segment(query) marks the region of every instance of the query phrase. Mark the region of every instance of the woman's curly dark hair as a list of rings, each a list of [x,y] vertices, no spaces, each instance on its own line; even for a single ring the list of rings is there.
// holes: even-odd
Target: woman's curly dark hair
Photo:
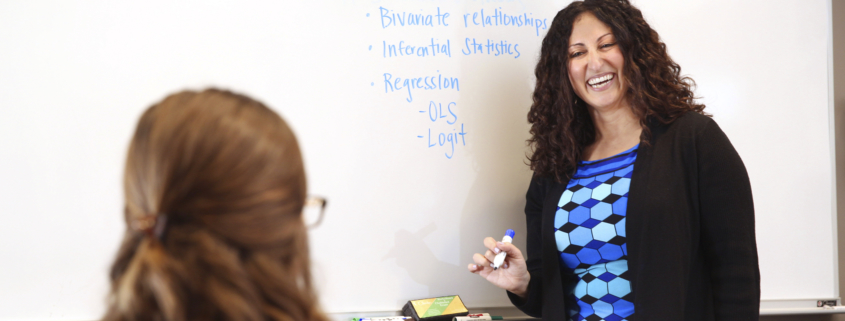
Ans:
[[[532,136],[528,141],[534,152],[529,158],[531,169],[539,176],[553,176],[557,182],[564,182],[573,176],[584,149],[594,142],[596,133],[587,104],[576,95],[568,78],[568,45],[574,22],[582,13],[589,12],[610,28],[624,57],[623,79],[628,83],[627,95],[629,102],[643,129],[641,139],[646,145],[651,134],[647,126],[649,121],[654,120],[667,124],[689,111],[704,114],[705,105],[695,102],[693,91],[695,84],[691,78],[680,75],[681,67],[669,57],[664,43],[644,19],[640,10],[630,4],[628,0],[587,0],[573,2],[558,13],[542,43],[540,58],[535,70],[536,84],[528,120],[532,125],[530,132]]]

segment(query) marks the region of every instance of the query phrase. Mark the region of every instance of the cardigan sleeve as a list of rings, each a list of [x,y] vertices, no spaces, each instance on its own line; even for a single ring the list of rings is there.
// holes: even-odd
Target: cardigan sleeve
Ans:
[[[702,129],[696,143],[697,150],[701,230],[701,244],[711,282],[716,320],[759,320],[760,280],[755,232],[755,221],[752,194],[749,179],[744,165],[738,154],[724,133],[714,121],[710,120]]]
[[[523,312],[534,317],[541,317],[543,301],[542,262],[542,235],[541,231],[542,221],[542,210],[546,194],[550,185],[547,178],[539,177],[535,175],[532,179],[526,197],[526,202],[525,211],[527,231],[526,236],[527,240],[526,251],[527,256],[526,261],[527,269],[530,275],[530,279],[527,293],[524,299],[508,291],[507,293],[512,303]]]

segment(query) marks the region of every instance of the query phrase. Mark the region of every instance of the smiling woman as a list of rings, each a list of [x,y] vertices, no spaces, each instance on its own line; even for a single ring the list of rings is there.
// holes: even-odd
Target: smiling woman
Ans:
[[[626,1],[578,1],[558,13],[544,41],[540,59],[536,68],[537,84],[534,94],[534,103],[527,117],[533,125],[531,143],[536,147],[531,158],[532,169],[544,174],[552,174],[558,180],[567,180],[585,151],[581,146],[590,146],[601,133],[594,127],[602,124],[593,122],[595,109],[587,106],[624,112],[630,111],[638,120],[642,141],[649,137],[648,121],[653,120],[667,124],[689,111],[704,114],[704,105],[694,101],[693,79],[681,75],[681,68],[668,54],[656,31],[652,30],[638,10]],[[587,88],[600,83],[586,83],[608,75],[612,78],[604,87]],[[618,119],[623,116],[614,114]]]
[[[513,304],[529,315],[551,320],[757,320],[759,311],[760,283],[754,225],[754,211],[749,179],[741,159],[717,124],[703,112],[705,106],[694,101],[692,78],[680,76],[680,67],[668,56],[665,44],[643,18],[642,13],[626,0],[590,0],[574,2],[557,14],[542,45],[541,56],[535,71],[537,82],[528,119],[532,126],[530,166],[535,171],[526,198],[527,258],[514,245],[485,238],[486,254],[475,254],[468,269],[507,291]],[[503,270],[488,267],[494,256],[504,250],[508,254]]]
[[[627,88],[626,84],[619,81],[618,75],[624,68],[625,62],[622,53],[610,28],[597,19],[593,14],[588,12],[581,15],[574,26],[569,48],[569,79],[579,97],[595,108],[629,108],[627,100],[624,94]]]

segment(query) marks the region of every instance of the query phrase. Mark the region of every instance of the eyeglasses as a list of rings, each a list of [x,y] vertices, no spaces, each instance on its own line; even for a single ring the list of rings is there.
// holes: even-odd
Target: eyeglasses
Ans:
[[[304,206],[302,214],[304,222],[307,228],[311,229],[315,228],[321,224],[325,212],[325,208],[327,204],[327,200],[324,198],[315,196],[311,196],[306,199]]]

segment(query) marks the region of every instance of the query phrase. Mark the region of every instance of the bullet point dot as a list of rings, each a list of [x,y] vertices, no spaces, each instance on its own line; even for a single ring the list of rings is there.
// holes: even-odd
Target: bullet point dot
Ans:
[[[372,45],[370,45],[369,48],[370,51],[372,49]]]
[[[371,86],[374,86],[374,82],[371,82]]]
[[[371,15],[368,13],[365,15],[368,17]]]

